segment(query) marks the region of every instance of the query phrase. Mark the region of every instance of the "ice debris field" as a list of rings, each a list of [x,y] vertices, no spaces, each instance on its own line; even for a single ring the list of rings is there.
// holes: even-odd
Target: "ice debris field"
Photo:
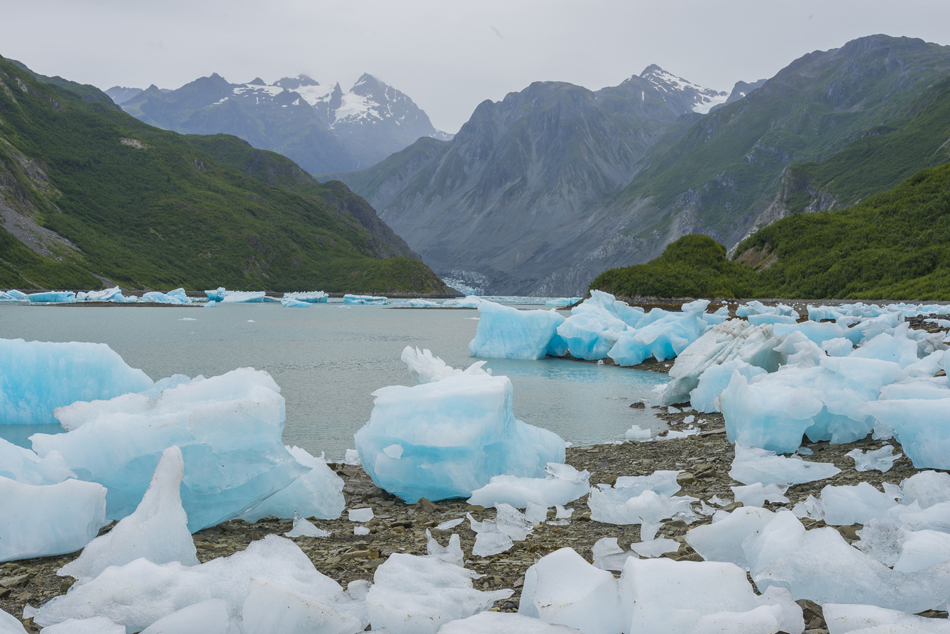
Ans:
[[[830,632],[950,632],[950,621],[914,615],[927,610],[945,610],[950,599],[950,473],[950,426],[948,333],[908,328],[907,319],[947,314],[946,306],[892,305],[808,306],[808,320],[787,305],[742,304],[732,319],[726,307],[710,313],[705,300],[684,304],[680,311],[638,309],[596,291],[566,317],[551,310],[520,310],[476,298],[454,301],[480,311],[472,357],[537,359],[550,355],[637,365],[647,359],[676,360],[652,405],[691,409],[690,428],[698,428],[703,413],[721,412],[734,453],[730,472],[736,503],[717,510],[682,492],[678,471],[631,473],[607,483],[590,483],[590,474],[566,464],[563,438],[514,418],[512,384],[476,362],[466,369],[452,368],[429,351],[407,346],[402,356],[416,385],[380,387],[369,421],[356,433],[346,463],[360,464],[376,485],[408,504],[462,498],[496,513],[492,519],[459,518],[435,526],[443,535],[466,521],[477,537],[469,555],[453,533],[445,547],[428,533],[427,556],[392,553],[368,579],[342,586],[320,570],[294,539],[326,539],[319,521],[339,518],[347,508],[343,480],[319,457],[281,442],[286,407],[279,387],[267,373],[245,367],[211,378],[178,375],[154,381],[103,344],[0,341],[0,423],[7,425],[59,422],[65,433],[32,435],[32,450],[0,440],[0,563],[82,551],[56,573],[75,581],[66,593],[22,614],[51,634],[90,632],[213,633],[384,631],[396,633],[581,632],[596,634],[749,632],[801,634],[805,629],[802,599],[820,605]],[[593,562],[567,547],[539,557],[524,574],[517,614],[489,611],[514,590],[478,590],[469,561],[506,553],[544,523],[563,526],[572,522],[571,504],[586,498],[591,523],[639,526],[640,540],[625,550],[614,537],[592,543]],[[851,450],[857,472],[888,472],[903,451],[919,472],[896,483],[826,486],[792,508],[780,507],[790,486],[829,479],[841,470],[829,463],[803,459],[802,441],[849,444],[870,436],[893,443],[874,451]],[[294,520],[288,536],[269,535],[238,553],[199,563],[192,533],[238,517],[252,523],[270,516]],[[687,542],[704,561],[668,560],[680,543],[656,534],[665,521],[683,522]],[[52,293],[41,299],[11,292],[5,301],[120,301],[121,292],[81,298]],[[265,302],[264,294],[221,290],[208,291],[208,302]],[[355,535],[368,534],[372,508],[348,508]],[[0,611],[0,633],[26,632],[18,616]],[[326,301],[325,293],[285,295],[286,307]],[[851,546],[834,526],[856,526],[860,540]],[[346,304],[375,304],[387,298],[347,295]],[[654,442],[649,430],[634,429],[626,435],[635,442]]]

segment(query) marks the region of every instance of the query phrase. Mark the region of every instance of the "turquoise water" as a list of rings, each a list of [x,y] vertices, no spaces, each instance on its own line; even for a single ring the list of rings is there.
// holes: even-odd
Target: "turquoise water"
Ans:
[[[411,309],[320,304],[304,309],[289,309],[277,304],[237,305],[208,307],[162,307],[0,306],[0,337],[50,341],[88,341],[108,344],[130,364],[156,380],[174,374],[214,376],[244,366],[268,371],[282,388],[287,414],[283,441],[315,453],[326,452],[328,459],[340,459],[353,444],[352,434],[370,418],[374,390],[389,385],[413,383],[399,355],[406,345],[428,348],[454,367],[466,367],[477,360],[468,355],[468,342],[475,336],[477,310]],[[514,412],[520,420],[552,430],[576,445],[619,440],[632,424],[660,429],[665,426],[647,411],[628,407],[632,402],[648,396],[654,386],[668,379],[654,373],[549,358],[537,361],[487,360],[494,374],[510,376],[514,389]],[[0,436],[28,447],[27,435],[36,431],[0,425]]]

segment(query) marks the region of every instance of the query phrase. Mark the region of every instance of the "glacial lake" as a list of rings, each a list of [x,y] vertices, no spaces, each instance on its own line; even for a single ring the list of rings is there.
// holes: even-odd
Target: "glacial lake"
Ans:
[[[479,359],[468,356],[468,344],[476,332],[478,311],[469,309],[415,309],[329,303],[293,310],[277,304],[236,304],[211,307],[117,307],[0,305],[0,337],[47,341],[80,341],[106,343],[132,367],[140,368],[154,380],[175,374],[215,376],[243,366],[269,371],[281,388],[286,401],[285,444],[301,446],[314,455],[325,452],[328,460],[341,460],[347,448],[354,448],[353,435],[369,418],[373,405],[372,391],[385,386],[414,384],[400,355],[406,345],[429,349],[453,367],[466,367]],[[659,430],[667,426],[647,410],[630,408],[630,403],[649,396],[655,386],[668,381],[664,374],[549,358],[536,361],[486,360],[494,375],[508,375],[513,385],[516,418],[554,431],[575,446],[621,440],[632,424]],[[55,433],[59,428],[0,425],[0,436],[26,447],[29,435],[36,432]]]

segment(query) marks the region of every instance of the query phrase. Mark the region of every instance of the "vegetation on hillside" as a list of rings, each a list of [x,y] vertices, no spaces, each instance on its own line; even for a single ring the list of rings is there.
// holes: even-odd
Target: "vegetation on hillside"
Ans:
[[[0,268],[4,286],[82,288],[101,286],[92,274],[127,287],[168,289],[180,286],[198,290],[216,287],[373,292],[448,292],[442,281],[421,262],[407,257],[381,259],[383,241],[344,205],[332,203],[341,197],[341,184],[300,183],[295,181],[291,161],[268,152],[256,152],[261,174],[279,172],[272,180],[247,173],[217,158],[210,143],[147,126],[96,96],[96,89],[55,78],[55,83],[44,83],[23,68],[0,57],[0,198],[15,210],[70,241],[77,249],[62,247],[53,259],[24,253],[25,247],[10,234],[0,234]]]
[[[669,245],[662,256],[646,264],[604,271],[589,287],[624,296],[691,297],[769,297],[823,299],[895,299],[950,300],[950,163],[937,167],[923,170],[893,189],[843,211],[794,215],[763,229],[738,246],[734,262],[727,259],[725,249],[706,236],[686,236]]]

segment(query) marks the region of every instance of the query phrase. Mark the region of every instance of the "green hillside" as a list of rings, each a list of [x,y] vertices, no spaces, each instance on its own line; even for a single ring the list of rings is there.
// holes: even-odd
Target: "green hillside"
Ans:
[[[57,78],[38,78],[22,67],[0,57],[0,204],[5,218],[20,223],[18,237],[8,221],[0,237],[0,282],[3,286],[97,288],[101,280],[133,288],[216,287],[373,292],[447,292],[447,288],[424,264],[410,257],[386,257],[394,254],[413,255],[392,231],[377,232],[383,224],[368,205],[339,183],[322,185],[299,178],[300,169],[282,156],[254,150],[235,137],[233,145],[246,160],[227,160],[218,141],[184,136],[145,125],[115,107],[104,93]]]
[[[668,246],[662,256],[646,264],[605,271],[592,282],[590,288],[604,290],[623,296],[694,297],[771,297],[817,299],[893,299],[950,300],[950,164],[921,171],[893,189],[847,209],[834,212],[796,215],[776,222],[740,244],[734,261],[727,260],[724,249],[705,236],[686,236]]]

